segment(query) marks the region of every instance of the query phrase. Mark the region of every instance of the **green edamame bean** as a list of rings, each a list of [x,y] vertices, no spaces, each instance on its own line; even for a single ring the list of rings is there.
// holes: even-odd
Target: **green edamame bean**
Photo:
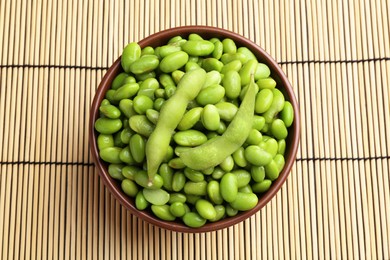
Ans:
[[[277,163],[279,173],[281,172],[285,164],[285,160],[283,155],[279,154],[275,155],[275,156],[273,160],[275,161],[276,165]]]
[[[212,167],[202,170],[202,173],[205,175],[211,175],[213,172],[214,171],[214,167]]]
[[[255,73],[255,79],[256,81],[260,79],[268,78],[269,77],[271,72],[270,71],[269,67],[266,64],[262,63],[258,63]]]
[[[253,119],[253,123],[252,127],[257,130],[260,131],[262,130],[265,124],[265,118],[263,116],[255,115]]]
[[[208,87],[201,90],[196,98],[197,103],[203,106],[207,105],[208,104],[215,104],[222,100],[222,99],[225,95],[225,88],[218,84],[217,85],[213,85]]]
[[[217,71],[208,71],[206,75],[206,80],[203,86],[203,88],[205,88],[214,85],[220,84],[222,79],[221,76],[221,74]]]
[[[137,166],[132,165],[130,166],[131,165],[126,165],[126,166],[122,168],[122,175],[126,178],[132,180],[136,179],[135,178],[135,174],[139,171],[142,170]]]
[[[252,129],[248,137],[245,142],[250,145],[258,145],[262,140],[262,135],[260,131],[256,129]]]
[[[214,206],[214,208],[216,212],[216,217],[212,219],[209,219],[209,221],[214,222],[218,221],[224,218],[225,216],[225,207],[222,205],[218,205]]]
[[[221,195],[226,202],[231,202],[235,200],[238,192],[237,176],[232,173],[226,173],[222,178],[220,184],[220,189]]]
[[[135,42],[134,42],[127,44],[122,53],[121,60],[121,65],[125,72],[129,73],[131,64],[140,58],[141,54],[141,47]]]
[[[189,40],[186,42],[181,46],[183,51],[187,52],[190,56],[207,56],[211,54],[214,50],[214,44],[208,41],[204,40]]]
[[[159,116],[159,112],[153,109],[147,109],[146,112],[146,116],[149,121],[153,124],[156,124],[158,120]]]
[[[278,148],[278,144],[276,140],[274,138],[266,136],[268,137],[265,141],[260,143],[259,146],[270,154],[272,158],[277,154]]]
[[[181,41],[179,40],[183,40],[183,38],[179,35],[177,36],[175,36],[171,38],[168,42],[168,44],[172,44]]]
[[[204,199],[200,199],[196,201],[195,207],[197,211],[200,216],[206,219],[213,219],[215,218],[217,214],[213,205],[208,201]]]
[[[162,205],[166,204],[169,200],[169,198],[170,196],[168,192],[162,189],[154,189],[144,188],[143,190],[143,194],[146,200],[150,203],[154,205]]]
[[[172,190],[176,192],[178,192],[182,190],[183,189],[186,182],[186,178],[183,172],[176,172],[173,174],[172,185]]]
[[[173,159],[174,151],[172,146],[168,146],[165,157],[164,158],[162,162],[168,163],[169,161]]]
[[[286,147],[286,143],[285,139],[281,139],[279,140],[278,141],[278,152],[276,153],[283,155],[284,155]]]
[[[159,65],[159,58],[155,55],[146,55],[142,56],[131,64],[129,68],[132,73],[137,74],[142,74],[150,72],[156,69]]]
[[[180,70],[176,70],[171,73],[171,74],[173,81],[174,79],[175,84],[178,84],[181,79],[185,73],[186,72],[184,72]]]
[[[184,188],[184,193],[190,195],[192,195],[203,196],[207,194],[207,182],[205,181],[195,182],[189,181],[185,183]]]
[[[163,59],[169,55],[176,52],[181,51],[181,47],[176,45],[168,45],[170,44],[162,46],[161,46],[159,50],[159,56]],[[161,67],[161,64],[160,65]]]
[[[185,71],[188,72],[192,70],[198,69],[202,67],[196,62],[192,61],[188,61],[185,65]]]
[[[273,92],[269,89],[261,89],[256,96],[255,111],[256,113],[260,114],[266,112],[270,107],[272,103],[273,99]]]
[[[231,207],[230,204],[226,206],[226,212],[227,216],[232,217],[237,215],[238,214],[238,210]]]
[[[242,62],[239,60],[234,60],[224,65],[220,72],[221,74],[225,74],[229,71],[235,71],[239,72],[242,68]]]
[[[279,168],[277,164],[274,160],[270,160],[272,161],[266,165],[265,166],[265,171],[266,177],[272,181],[277,179],[280,173]]]
[[[135,74],[135,78],[139,81],[137,82],[142,82],[150,78],[156,78],[156,72],[154,71],[150,71],[148,72],[137,74]]]
[[[136,80],[133,76],[129,76],[127,77],[123,80],[122,85],[123,85],[131,83],[135,83],[137,82]]]
[[[239,47],[237,50],[237,52],[242,54],[245,55],[248,61],[253,59],[257,59],[255,55],[254,55],[252,51],[251,51],[246,47]]]
[[[172,168],[169,167],[167,163],[162,163],[164,164],[161,164],[158,172],[160,176],[161,176],[163,181],[163,185],[164,189],[168,191],[172,191],[172,187],[173,177],[174,172]]]
[[[263,115],[266,123],[271,123],[274,119],[278,112],[279,112],[283,109],[285,101],[285,99],[283,93],[279,90],[275,88],[275,89],[272,90],[273,94],[273,99],[272,103],[270,107]]]
[[[125,194],[131,197],[135,197],[136,196],[138,192],[138,188],[136,184],[133,181],[128,179],[124,179],[121,184],[121,187]]]
[[[135,111],[133,108],[133,101],[129,99],[122,99],[119,103],[119,109],[121,110],[122,114],[123,114],[128,118],[130,118],[137,113]]]
[[[258,193],[263,193],[267,191],[270,187],[273,181],[266,179],[261,182],[256,183],[252,185],[252,188],[253,192]]]
[[[187,130],[191,128],[200,120],[203,109],[202,107],[197,107],[193,108],[184,114],[184,115],[179,123],[177,127],[180,130]]]
[[[141,49],[141,56],[145,55],[149,55],[154,54],[154,48],[150,46],[147,46]]]
[[[159,83],[157,79],[155,78],[149,78],[145,80],[140,84],[139,89],[137,95],[141,95],[146,96],[151,99],[154,100],[155,98],[155,92],[159,87]]]
[[[101,102],[102,107],[104,105],[110,105],[110,101],[107,99],[103,99]]]
[[[216,131],[220,126],[220,116],[218,110],[215,106],[211,104],[207,104],[204,108],[201,115],[201,120],[204,127],[208,130],[212,131]]]
[[[161,73],[163,74],[160,74],[159,79],[160,84],[165,88],[168,86],[176,86],[176,85],[171,75],[165,73]]]
[[[155,127],[153,123],[151,123],[145,115],[133,115],[129,120],[129,124],[131,129],[142,136],[149,137],[154,130]]]
[[[138,191],[138,192],[135,199],[135,203],[136,207],[138,210],[142,210],[146,209],[149,205],[149,203],[145,198],[142,191]]]
[[[123,80],[130,75],[125,72],[122,72],[120,73],[116,76],[112,82],[111,86],[111,90],[112,89],[116,90],[117,89],[121,86],[123,85]]]
[[[152,109],[153,107],[153,99],[152,101],[149,97],[142,95],[137,95],[133,100],[133,107],[135,111],[139,114],[140,114],[144,115],[148,109]]]
[[[127,164],[128,165],[132,165],[136,163],[136,162],[132,156],[131,153],[129,146],[127,146],[123,148],[119,155],[121,161]]]
[[[252,193],[246,193],[238,192],[235,200],[230,203],[230,206],[234,209],[241,211],[245,211],[249,210],[253,208],[257,205],[258,201],[258,198],[256,194]]]
[[[108,147],[101,150],[100,150],[99,154],[100,158],[106,162],[111,163],[117,164],[122,163],[122,162],[119,155],[122,150],[122,148],[118,147]]]
[[[237,51],[237,47],[235,43],[232,39],[228,38],[226,38],[222,40],[223,48],[223,52],[226,53],[236,53]]]
[[[161,176],[157,174],[152,178],[154,179],[149,180],[148,176],[146,171],[142,170],[140,170],[136,172],[134,176],[134,181],[139,185],[145,188],[152,189],[158,189],[162,187],[163,185],[163,180]]]
[[[191,33],[190,35],[189,33],[188,40],[192,41],[196,41],[203,40],[203,39],[200,35],[195,33]]]
[[[171,168],[176,169],[184,169],[186,166],[183,162],[181,158],[177,157],[175,158],[171,158],[173,159],[169,160],[168,164]]]
[[[233,153],[232,156],[235,164],[240,167],[245,167],[249,164],[248,163],[245,158],[244,151],[245,151],[244,147],[241,147]]]
[[[273,89],[275,88],[277,84],[275,80],[273,78],[269,77],[267,78],[260,78],[260,79],[256,81],[256,83],[261,91],[262,88],[263,89]]]
[[[251,186],[248,184],[238,189],[239,194],[240,192],[243,193],[253,193]]]
[[[202,60],[202,68],[205,69],[206,72],[209,72],[214,70],[220,72],[222,68],[225,65],[222,62],[215,58],[206,58]]]
[[[253,165],[260,166],[264,166],[268,164],[272,159],[272,157],[269,153],[258,146],[256,145],[251,145],[246,148],[245,149],[244,153],[246,160],[252,164]]]
[[[215,105],[215,106],[217,109],[221,119],[225,121],[230,122],[235,116],[238,110],[238,107],[235,105],[229,102],[220,102],[216,104]]]
[[[201,217],[198,213],[194,212],[189,212],[185,214],[182,219],[185,224],[186,225],[193,228],[197,228],[201,227],[205,224],[207,220]]]
[[[166,99],[162,98],[165,94],[165,91],[162,89],[158,89],[158,90],[162,90],[163,94],[162,96],[157,98],[154,102],[154,105],[153,106],[155,110],[160,111],[163,104],[164,104],[165,100]],[[156,96],[158,95],[157,92],[157,89],[156,92]]]
[[[139,84],[137,83],[128,83],[118,88],[115,92],[113,96],[113,99],[118,102],[123,99],[128,99],[132,97],[138,92],[139,88]]]
[[[107,90],[107,91],[105,95],[105,99],[109,101],[110,104],[115,104],[118,102],[114,99],[114,95],[116,91],[117,90],[111,89]]]
[[[252,166],[251,169],[251,175],[252,179],[256,182],[262,182],[264,180],[265,176],[265,171],[264,166]]]
[[[190,168],[186,167],[184,170],[184,174],[187,178],[188,179],[193,182],[199,182],[204,180],[204,176],[202,172],[194,170]]]
[[[129,128],[124,128],[120,133],[120,138],[122,143],[125,144],[129,144],[130,138],[133,134],[134,132]]]
[[[122,174],[122,170],[124,166],[123,164],[111,163],[108,167],[108,172],[111,177],[118,180],[123,180],[124,178]]]
[[[271,132],[276,139],[281,140],[279,139],[284,139],[287,137],[288,133],[288,131],[284,123],[281,119],[276,119],[272,122],[271,127]]]
[[[222,84],[225,89],[226,96],[230,99],[235,99],[239,97],[241,92],[241,78],[238,72],[233,70],[226,72],[222,80]]]
[[[227,64],[235,60],[239,60],[242,64],[245,64],[248,60],[246,56],[244,54],[240,53],[226,53],[221,56],[221,60],[223,64]]]
[[[220,135],[221,135],[225,132],[227,128],[226,124],[222,121],[220,121],[218,129],[215,131]]]
[[[280,113],[280,119],[283,120],[284,123],[286,127],[290,127],[292,125],[294,118],[294,112],[292,104],[288,101],[285,101],[282,111]]]
[[[207,187],[207,194],[210,200],[215,204],[221,204],[223,203],[223,199],[220,192],[220,186],[218,182],[214,180],[212,180],[208,182]]]
[[[191,147],[200,145],[206,142],[207,140],[207,136],[202,132],[197,130],[191,129],[187,130],[185,130],[176,132],[173,136],[173,140],[179,145],[182,146],[191,146]]]
[[[249,60],[248,62],[243,65],[239,72],[239,74],[241,78],[241,85],[244,86],[248,85],[250,83],[251,75],[254,75],[255,72],[258,64],[257,60]]]
[[[212,174],[212,178],[216,180],[220,179],[224,176],[226,172],[223,170],[218,166],[216,167],[215,167],[213,172]]]
[[[170,198],[168,202],[170,204],[172,204],[176,202],[179,202],[184,204],[186,201],[186,196],[184,194],[180,193],[171,193],[170,196]]]
[[[101,134],[113,134],[119,131],[122,127],[122,121],[119,119],[102,118],[98,118],[95,122],[95,129]]]
[[[134,134],[130,139],[129,145],[130,147],[131,154],[136,162],[141,163],[144,161],[145,157],[145,142],[144,138],[140,135],[138,134]]]
[[[165,221],[173,221],[177,218],[175,216],[171,214],[170,209],[171,208],[167,205],[152,205],[151,208],[152,212],[159,218]]]
[[[240,188],[241,188],[247,185],[251,180],[251,174],[247,171],[243,169],[240,169],[232,171],[233,174],[236,175],[237,179],[237,187]]]
[[[234,160],[232,156],[229,156],[225,158],[219,165],[223,171],[224,170],[226,172],[230,172],[234,167]]]
[[[223,45],[221,41],[217,40],[214,43],[214,49],[212,53],[212,57],[219,60],[221,57],[223,53]]]
[[[177,217],[181,217],[185,215],[186,213],[186,209],[183,203],[179,202],[175,202],[170,205],[170,211],[173,216]]]
[[[116,119],[120,117],[121,115],[121,114],[120,110],[116,107],[112,105],[101,105],[99,108],[100,113],[105,116],[112,119]]]
[[[170,73],[181,68],[182,67],[188,62],[189,57],[187,53],[183,51],[177,51],[168,55],[161,60],[160,65],[160,70],[165,73]],[[163,51],[161,49],[160,54],[161,55],[162,55],[161,51]]]
[[[112,135],[110,134],[99,134],[97,139],[97,143],[99,151],[108,147],[113,147],[114,145],[114,139]]]

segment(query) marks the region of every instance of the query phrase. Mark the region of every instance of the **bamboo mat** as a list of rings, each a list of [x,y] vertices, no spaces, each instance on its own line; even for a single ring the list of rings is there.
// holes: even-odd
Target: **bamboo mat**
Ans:
[[[74,0],[62,1],[40,0],[31,1],[13,0],[0,0],[0,259],[299,259],[390,259],[390,105],[390,3],[385,0],[271,1],[175,0],[145,0],[123,1]],[[302,126],[301,142],[297,160],[283,188],[262,211],[242,223],[227,229],[205,234],[181,234],[160,229],[139,220],[121,207],[100,181],[89,154],[88,131],[89,108],[98,84],[110,65],[120,54],[126,43],[139,40],[157,31],[175,26],[196,24],[217,26],[242,34],[262,47],[278,61],[292,83],[300,106]]]

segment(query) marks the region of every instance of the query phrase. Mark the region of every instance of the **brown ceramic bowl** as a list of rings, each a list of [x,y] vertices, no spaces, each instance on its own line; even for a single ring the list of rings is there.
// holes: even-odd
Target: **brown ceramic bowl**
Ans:
[[[109,69],[100,84],[94,98],[90,112],[89,135],[90,147],[93,159],[101,178],[106,186],[118,201],[133,214],[141,219],[160,227],[170,230],[180,232],[188,232],[192,233],[213,231],[229,227],[245,220],[257,212],[269,202],[280,189],[290,172],[292,166],[295,161],[299,140],[300,127],[299,108],[292,88],[286,76],[279,66],[273,59],[273,58],[257,45],[251,41],[238,34],[219,28],[204,26],[187,26],[181,27],[173,28],[156,33],[140,41],[139,43],[141,47],[149,46],[156,47],[166,44],[169,39],[178,35],[185,37],[192,33],[196,33],[207,39],[214,37],[223,38],[230,38],[234,40],[238,46],[246,46],[256,55],[259,61],[268,65],[271,71],[271,76],[277,81],[279,89],[285,94],[285,98],[291,102],[294,108],[295,118],[293,124],[289,129],[289,134],[286,142],[285,165],[277,180],[273,182],[270,188],[267,192],[260,196],[257,206],[251,210],[240,213],[233,217],[228,217],[220,221],[213,223],[208,223],[200,228],[190,228],[186,226],[180,221],[173,222],[163,221],[154,216],[151,212],[146,210],[142,211],[136,209],[135,204],[133,199],[128,197],[121,189],[119,182],[111,178],[107,170],[108,164],[100,159],[97,146],[97,138],[98,134],[94,128],[94,123],[99,116],[99,106],[116,75],[122,71],[119,57]]]

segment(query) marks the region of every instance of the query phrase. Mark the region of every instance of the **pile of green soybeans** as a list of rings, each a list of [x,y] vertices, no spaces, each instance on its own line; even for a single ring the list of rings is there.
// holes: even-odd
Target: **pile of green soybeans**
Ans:
[[[95,123],[95,129],[99,134],[97,140],[100,158],[108,163],[108,172],[111,177],[120,181],[123,192],[134,199],[137,210],[149,210],[164,221],[181,221],[189,227],[198,228],[209,222],[215,222],[253,208],[257,205],[259,196],[270,188],[273,181],[277,179],[285,164],[286,137],[294,119],[293,107],[277,87],[277,83],[271,76],[268,66],[258,61],[255,55],[247,47],[240,47],[231,39],[205,39],[193,32],[186,38],[179,36],[171,38],[166,45],[154,48],[149,46],[142,48],[135,42],[130,43],[124,48],[121,58],[122,72],[115,77],[99,108],[100,116]]]

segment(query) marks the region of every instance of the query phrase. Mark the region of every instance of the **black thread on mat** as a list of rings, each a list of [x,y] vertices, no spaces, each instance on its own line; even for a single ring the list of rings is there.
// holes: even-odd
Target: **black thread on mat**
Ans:
[[[369,157],[339,157],[341,158],[335,157],[320,157],[298,158],[295,160],[300,161],[356,161],[375,160],[383,160],[390,159],[390,156],[371,156]]]
[[[284,61],[278,61],[278,63],[282,65],[295,64],[312,64],[310,63],[319,64],[326,64],[349,63],[356,63],[367,62],[386,61],[390,61],[390,57],[380,57],[378,58],[359,59],[339,60],[318,60]],[[100,67],[89,66],[67,65],[51,65],[45,64],[47,65],[41,64],[6,64],[8,65],[1,64],[0,68],[48,68],[71,69],[79,69],[102,70],[108,70],[110,67]]]
[[[108,67],[98,67],[88,66],[68,65],[55,65],[31,64],[10,64],[8,65],[0,65],[0,68],[50,68],[69,69],[80,69],[99,70],[107,70],[110,68]]]
[[[0,162],[0,165],[23,165],[27,164],[34,165],[48,165],[67,166],[91,166],[95,165],[93,163],[77,162],[59,162],[41,161],[14,161],[8,162]]]

